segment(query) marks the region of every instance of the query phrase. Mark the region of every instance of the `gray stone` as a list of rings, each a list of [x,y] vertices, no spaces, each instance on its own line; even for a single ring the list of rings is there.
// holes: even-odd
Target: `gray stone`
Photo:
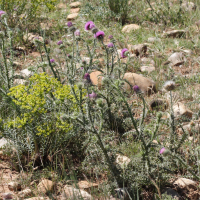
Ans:
[[[0,141],[0,148],[6,147],[5,146],[8,142],[5,138],[1,138]]]
[[[182,200],[181,196],[174,190],[170,188],[166,188],[162,195],[163,200],[164,199],[167,198],[166,195],[169,196],[175,200]]]
[[[73,199],[77,199],[90,200],[94,198],[90,195],[90,194],[83,190],[74,188],[74,187],[67,185],[64,188],[64,190],[62,194],[62,198],[60,199],[64,200]]]

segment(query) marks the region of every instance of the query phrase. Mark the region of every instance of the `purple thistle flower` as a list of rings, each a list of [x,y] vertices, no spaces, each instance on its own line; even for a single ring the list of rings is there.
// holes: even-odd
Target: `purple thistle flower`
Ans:
[[[90,21],[88,21],[85,25],[85,30],[90,30],[95,27],[94,22]]]
[[[61,40],[57,42],[57,45],[59,45],[63,44],[62,40]]]
[[[129,51],[127,50],[129,49],[126,48],[122,49],[121,54],[122,59],[123,58],[126,58],[127,56],[126,57],[125,52]]]
[[[7,12],[0,10],[0,18],[1,16],[2,15],[6,13]]]
[[[140,89],[138,85],[134,85],[133,88],[133,89],[137,94],[140,90]]]
[[[56,61],[54,59],[50,59],[50,62],[53,63]]]
[[[106,34],[102,31],[99,31],[93,36],[98,39],[103,39],[103,38],[105,35]]]
[[[68,28],[69,27],[73,26],[72,22],[70,20],[67,24]]]
[[[164,147],[160,149],[162,150],[159,151],[160,154],[163,154],[166,149]]]
[[[88,81],[89,82],[91,82],[90,75],[91,74],[87,73],[84,75],[84,79]]]
[[[114,46],[114,44],[113,43],[109,43],[107,46],[109,47],[107,48],[113,48]]]
[[[96,99],[97,95],[96,93],[92,92],[93,93],[89,94],[89,98],[94,99]],[[87,96],[88,96],[88,95],[87,94]]]
[[[14,11],[17,11],[17,8],[14,8]]]
[[[108,37],[109,39],[113,39],[113,35],[109,35]]]
[[[76,37],[77,36],[80,36],[80,30],[77,29],[74,33]]]
[[[83,70],[83,67],[82,67],[79,69]]]

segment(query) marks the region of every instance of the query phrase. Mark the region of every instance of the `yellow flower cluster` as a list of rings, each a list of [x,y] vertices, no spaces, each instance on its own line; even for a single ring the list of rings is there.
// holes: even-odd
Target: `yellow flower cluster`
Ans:
[[[48,115],[48,111],[47,100],[52,98],[54,101],[58,101],[60,105],[65,102],[69,102],[71,107],[68,109],[72,111],[78,110],[78,107],[74,97],[71,92],[71,89],[69,85],[63,85],[56,79],[49,76],[45,73],[36,74],[30,78],[30,84],[27,86],[23,85],[19,85],[14,87],[10,89],[10,93],[7,94],[12,97],[15,104],[19,106],[22,112],[21,116],[19,116],[13,119],[9,119],[4,125],[8,127],[22,128],[27,124],[35,123],[36,122],[40,124],[36,126],[37,135],[48,135],[54,132],[58,129],[61,129],[66,132],[72,128],[72,125],[62,121],[57,113],[56,114],[52,114],[53,118],[52,120],[45,121],[43,116]],[[78,97],[78,90],[75,85],[75,90]]]

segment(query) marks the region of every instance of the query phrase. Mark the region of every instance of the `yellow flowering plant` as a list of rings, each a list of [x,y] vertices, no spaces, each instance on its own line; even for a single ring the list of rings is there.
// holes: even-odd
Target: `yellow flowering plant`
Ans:
[[[76,86],[77,85],[73,86],[73,92],[70,85],[64,85],[56,79],[51,77],[45,73],[42,73],[33,75],[30,79],[29,85],[18,85],[11,88],[8,94],[13,100],[13,101],[20,109],[20,115],[10,117],[6,120],[4,120],[3,128],[5,133],[10,131],[15,131],[17,137],[24,139],[28,137],[32,142],[32,151],[34,148],[34,153],[38,153],[41,148],[45,150],[45,154],[51,146],[49,143],[51,141],[55,146],[55,140],[58,144],[56,144],[56,148],[59,148],[60,144],[65,142],[71,137],[71,132],[73,132],[73,124],[69,119],[65,120],[62,119],[62,113],[66,113],[71,114],[75,112],[79,113],[79,106],[74,96],[74,91],[77,98],[80,99],[80,94],[87,95],[84,91]]]

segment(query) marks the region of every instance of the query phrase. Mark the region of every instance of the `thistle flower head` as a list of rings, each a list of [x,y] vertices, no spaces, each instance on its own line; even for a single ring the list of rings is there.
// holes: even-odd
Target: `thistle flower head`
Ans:
[[[90,30],[95,27],[94,23],[95,22],[89,21],[85,24],[85,30],[88,30],[86,31]]]
[[[109,39],[113,39],[113,35],[109,35],[108,37]]]
[[[92,93],[86,96],[89,96],[90,99],[96,99],[97,95],[97,94],[92,91]]]
[[[160,149],[162,150],[159,151],[160,154],[163,154],[164,153],[166,149],[164,147]]]
[[[113,43],[109,43],[107,46],[109,47],[107,48],[113,48],[114,46],[114,44]]]
[[[126,58],[127,57],[126,52],[128,52],[128,50],[129,49],[125,48],[123,49],[122,49],[121,53],[121,57],[124,58]]]
[[[174,90],[175,86],[175,82],[170,80],[171,81],[166,81],[164,85],[163,86],[164,89],[168,91]]]
[[[0,11],[0,17],[4,14],[6,14],[6,12],[1,10]]]
[[[76,37],[77,36],[80,36],[80,30],[77,29],[74,33]]]
[[[90,75],[91,74],[87,73],[84,75],[84,79],[88,80],[89,82],[90,80]]]
[[[140,92],[140,89],[138,85],[134,85],[133,88],[133,89],[136,93]]]
[[[57,42],[57,45],[59,45],[63,44],[62,40],[61,40]]]
[[[54,59],[50,59],[50,62],[53,63],[56,61]]]
[[[69,27],[73,26],[72,22],[70,20],[67,24],[68,28]]]
[[[102,31],[100,31],[96,32],[97,33],[93,36],[98,39],[103,39],[105,35],[106,34]]]

